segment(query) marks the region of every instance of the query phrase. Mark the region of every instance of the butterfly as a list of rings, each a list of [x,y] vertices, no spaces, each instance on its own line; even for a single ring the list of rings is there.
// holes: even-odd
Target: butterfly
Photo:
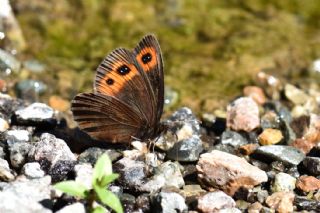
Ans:
[[[94,90],[92,93],[81,93],[75,96],[71,103],[71,110],[73,113],[74,119],[78,124],[79,128],[88,134],[94,139],[114,143],[128,143],[135,139],[142,140],[155,137],[161,129],[160,120],[163,111],[164,97],[164,83],[163,64],[161,51],[159,43],[154,35],[146,35],[141,40],[136,47],[132,51],[124,48],[117,48],[107,55],[97,68],[93,86]]]

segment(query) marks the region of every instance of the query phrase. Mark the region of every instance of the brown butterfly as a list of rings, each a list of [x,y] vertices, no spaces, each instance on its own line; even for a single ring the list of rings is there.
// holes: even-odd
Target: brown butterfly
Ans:
[[[127,143],[137,138],[142,140],[154,137],[159,132],[160,126],[160,119],[163,111],[164,95],[164,81],[162,56],[159,44],[154,35],[145,35],[132,52],[124,48],[118,48],[112,51],[102,62],[97,69],[94,84],[94,89],[93,93],[83,93],[79,94],[73,99],[71,109],[74,115],[74,119],[82,130],[89,134],[92,138],[103,141],[115,143]]]

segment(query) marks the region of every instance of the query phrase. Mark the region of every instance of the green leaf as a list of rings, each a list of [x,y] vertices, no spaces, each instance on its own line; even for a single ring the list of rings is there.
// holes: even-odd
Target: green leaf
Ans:
[[[98,183],[100,187],[101,186],[103,188],[107,186],[108,184],[112,182],[119,177],[119,175],[114,173],[113,174],[107,175],[102,177],[101,181]]]
[[[98,206],[94,208],[92,212],[93,213],[106,213],[107,211],[104,207],[100,206]]]
[[[107,175],[112,174],[112,163],[108,155],[106,154],[104,154],[100,156],[100,157],[97,161],[94,168],[93,175],[93,182],[100,182],[103,176]]]
[[[83,198],[85,198],[87,194],[88,190],[86,187],[79,183],[75,181],[62,181],[64,182],[60,182],[54,185],[54,188],[59,190],[69,195],[78,197]]]
[[[118,213],[123,213],[123,208],[119,199],[115,194],[103,188],[98,187],[94,186],[94,189],[99,198],[102,203],[108,206]]]

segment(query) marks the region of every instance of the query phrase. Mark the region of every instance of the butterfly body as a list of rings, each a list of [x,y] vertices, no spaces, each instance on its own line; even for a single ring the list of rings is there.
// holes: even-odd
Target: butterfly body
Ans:
[[[98,140],[115,143],[127,143],[135,139],[145,139],[154,137],[159,132],[161,115],[163,110],[164,88],[163,65],[160,47],[156,38],[152,35],[146,35],[138,44],[136,48],[132,51],[122,48],[115,49],[104,59],[97,69],[94,84],[94,91],[91,93],[82,93],[77,95],[72,102],[71,110],[80,128],[87,133],[93,138]]]

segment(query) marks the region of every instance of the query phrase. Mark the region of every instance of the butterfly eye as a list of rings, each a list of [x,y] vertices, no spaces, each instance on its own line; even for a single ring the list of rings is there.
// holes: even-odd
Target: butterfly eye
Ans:
[[[152,55],[149,53],[147,53],[143,55],[141,59],[144,64],[146,64],[152,60]]]
[[[120,66],[117,70],[117,71],[120,75],[124,75],[128,74],[131,70],[130,69],[127,65],[124,65]]]
[[[110,78],[109,77],[106,81],[107,84],[110,85],[114,84],[114,80]]]

